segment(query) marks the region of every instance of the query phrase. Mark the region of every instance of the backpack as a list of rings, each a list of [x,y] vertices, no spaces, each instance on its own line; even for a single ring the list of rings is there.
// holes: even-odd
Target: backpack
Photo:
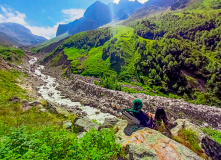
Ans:
[[[139,125],[140,123],[140,121],[134,116],[133,112],[125,111],[123,111],[122,114],[123,119],[127,120],[129,124]]]

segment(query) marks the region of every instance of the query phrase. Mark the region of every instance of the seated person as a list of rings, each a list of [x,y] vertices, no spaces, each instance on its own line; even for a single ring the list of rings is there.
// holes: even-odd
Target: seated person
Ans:
[[[125,119],[130,121],[130,123],[134,121],[134,122],[139,123],[140,126],[142,127],[146,127],[154,129],[156,129],[160,126],[162,121],[163,121],[166,128],[167,130],[168,122],[167,117],[165,112],[163,108],[159,107],[159,109],[158,107],[155,114],[148,113],[144,113],[141,109],[143,105],[142,101],[139,99],[135,99],[134,101],[133,108],[131,109],[124,109],[123,112],[123,116],[125,111],[126,112],[130,114],[127,116],[128,114],[126,114],[126,117]],[[135,117],[135,120],[132,118]],[[136,121],[136,119],[138,120],[140,121]],[[128,119],[128,117],[130,118]],[[130,117],[129,116],[132,116]]]

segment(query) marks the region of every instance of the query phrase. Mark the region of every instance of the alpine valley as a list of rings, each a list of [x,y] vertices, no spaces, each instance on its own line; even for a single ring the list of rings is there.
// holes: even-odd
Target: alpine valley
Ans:
[[[143,3],[136,1],[121,0],[117,3],[106,4],[98,0],[87,8],[83,17],[67,24],[60,24],[57,29],[56,37],[48,40],[42,37],[33,35],[27,28],[15,23],[0,23],[0,159],[104,159],[139,160],[146,159],[171,160],[175,159],[196,160],[206,159],[211,160],[219,160],[221,156],[221,6],[221,0],[150,0]],[[154,113],[158,107],[163,107],[166,112],[170,127],[162,124],[157,130],[132,126],[122,119],[122,110],[132,108],[134,99],[140,99],[143,103],[142,111]]]

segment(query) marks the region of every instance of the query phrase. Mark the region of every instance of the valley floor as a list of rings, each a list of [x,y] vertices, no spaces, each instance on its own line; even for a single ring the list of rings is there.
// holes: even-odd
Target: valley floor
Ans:
[[[32,68],[32,75],[34,72],[35,76],[31,76],[34,87],[37,89],[38,95],[49,101],[69,111],[78,115],[87,115],[93,119],[95,119],[99,122],[103,121],[105,117],[111,117],[111,115],[118,117],[122,116],[121,115],[120,111],[125,108],[131,108],[134,99],[139,98],[143,101],[144,105],[143,110],[146,112],[150,112],[154,113],[157,107],[163,107],[165,108],[170,119],[178,119],[183,118],[188,119],[192,122],[200,126],[205,127],[210,126],[219,130],[221,130],[221,108],[214,107],[210,106],[201,105],[197,105],[185,102],[185,101],[156,96],[150,96],[143,94],[131,94],[120,91],[115,91],[100,87],[95,85],[93,81],[97,78],[89,77],[85,77],[78,75],[73,74],[67,79],[62,76],[62,71],[58,66],[57,68],[46,66],[45,67],[37,65],[37,64],[31,64]],[[86,106],[88,107],[82,107],[81,105]]]
[[[59,116],[71,113],[80,117],[85,115],[98,124],[102,124],[106,118],[122,117],[120,111],[125,108],[131,108],[134,98],[141,98],[144,104],[143,110],[146,112],[153,112],[160,106],[166,109],[169,119],[172,120],[183,118],[189,119],[192,122],[202,127],[206,127],[210,126],[218,130],[220,129],[221,109],[216,107],[191,104],[183,101],[156,96],[150,96],[143,94],[130,94],[120,91],[111,90],[95,85],[94,82],[95,78],[89,77],[83,77],[79,75],[71,74],[68,80],[62,77],[59,67],[57,68],[48,68],[48,66],[44,66],[38,65],[38,58],[27,52],[23,62],[23,63],[18,66],[7,62],[3,60],[1,63],[0,69],[8,70],[15,69],[27,75],[23,77],[24,83],[17,83],[18,86],[27,91],[27,92],[32,99],[38,100],[43,99],[47,101],[50,111],[56,112]],[[31,124],[31,125],[41,123],[57,123],[57,118],[50,118],[45,115],[37,117],[34,117],[35,113],[30,112],[30,114],[26,117],[33,116],[29,119]],[[36,131],[32,129],[33,134],[38,134],[41,136],[43,130]],[[21,119],[27,113],[22,113],[16,117]],[[31,110],[30,106],[23,106],[23,110]],[[46,129],[48,133],[54,132],[53,129]],[[46,110],[43,108],[39,110],[44,113]],[[9,132],[7,126],[5,125],[6,132]],[[0,147],[0,151],[5,151],[5,149]],[[21,128],[21,135],[25,131]],[[13,101],[18,99],[14,97]],[[37,114],[41,114],[37,110]],[[18,122],[22,124],[24,122]],[[17,134],[17,132],[11,132]],[[58,132],[62,134],[61,131]],[[65,134],[67,134],[65,130]]]

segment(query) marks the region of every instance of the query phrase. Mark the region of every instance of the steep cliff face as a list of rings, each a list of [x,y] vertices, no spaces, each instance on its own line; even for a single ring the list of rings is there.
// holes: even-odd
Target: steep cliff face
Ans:
[[[111,16],[111,12],[108,6],[104,4],[99,1],[97,1],[88,8],[85,13],[84,16],[87,20],[93,20],[97,23],[96,24],[100,26],[110,22],[112,20]]]
[[[107,5],[99,1],[97,1],[88,8],[85,13],[83,17],[68,24],[60,24],[57,30],[57,36],[62,34],[68,31],[70,35],[73,35],[80,32],[95,29],[101,26],[109,23],[114,20],[124,20],[128,18],[130,16],[138,9],[142,7],[143,5],[137,1],[132,2],[132,1],[125,0],[121,0],[118,4],[114,3],[110,3]]]
[[[97,1],[88,8],[85,13],[83,17],[68,24],[60,24],[57,30],[57,36],[62,34],[68,31],[70,35],[73,35],[80,32],[94,29],[98,28],[98,27],[108,23],[111,22],[112,18],[111,16],[111,12],[108,6],[103,3],[99,1]]]

